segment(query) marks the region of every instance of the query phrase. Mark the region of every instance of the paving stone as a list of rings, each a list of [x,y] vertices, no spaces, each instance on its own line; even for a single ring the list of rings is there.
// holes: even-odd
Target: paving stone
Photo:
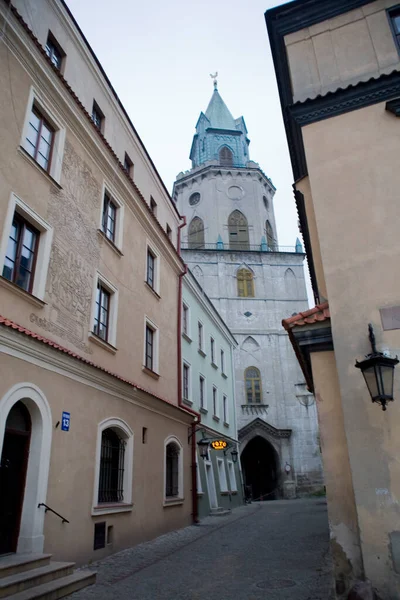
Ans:
[[[329,536],[326,505],[313,499],[256,503],[237,508],[229,515],[217,519],[210,517],[203,520],[200,525],[187,527],[111,556],[104,560],[92,564],[89,568],[97,571],[97,584],[72,595],[71,600],[196,600],[212,597],[224,600],[326,600],[330,597],[332,586],[331,563],[329,553]]]

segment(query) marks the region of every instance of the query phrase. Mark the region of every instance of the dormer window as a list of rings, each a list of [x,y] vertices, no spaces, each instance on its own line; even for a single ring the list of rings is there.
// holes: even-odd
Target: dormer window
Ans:
[[[219,161],[221,166],[233,166],[233,155],[232,151],[228,148],[224,147],[220,150],[219,155]]]

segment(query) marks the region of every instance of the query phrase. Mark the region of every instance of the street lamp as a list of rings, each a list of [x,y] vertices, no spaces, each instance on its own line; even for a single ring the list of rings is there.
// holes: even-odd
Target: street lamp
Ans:
[[[399,361],[397,357],[395,358],[386,357],[383,353],[377,351],[376,346],[375,338],[372,325],[368,324],[369,334],[369,338],[371,345],[372,352],[366,356],[364,360],[360,362],[356,361],[355,367],[361,369],[373,403],[381,404],[383,411],[386,411],[386,405],[388,401],[393,401],[393,389],[394,369]]]
[[[200,457],[204,459],[208,457],[208,450],[210,441],[205,438],[201,438],[197,443],[197,444],[199,448]]]
[[[238,451],[235,449],[231,451],[231,454],[233,463],[237,463],[238,459]]]

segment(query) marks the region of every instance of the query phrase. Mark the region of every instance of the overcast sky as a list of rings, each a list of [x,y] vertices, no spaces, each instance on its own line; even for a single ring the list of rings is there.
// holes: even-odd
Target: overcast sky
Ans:
[[[190,168],[189,153],[196,122],[201,111],[205,111],[213,91],[210,73],[218,72],[218,90],[234,117],[244,116],[250,139],[250,158],[258,163],[277,188],[274,204],[280,245],[294,245],[298,234],[297,217],[292,190],[293,179],[280,107],[275,76],[264,17],[265,10],[283,2],[272,0],[193,0],[156,0],[145,2],[137,0],[67,0],[68,5],[105,70],[152,158],[167,187],[171,191],[176,174]]]

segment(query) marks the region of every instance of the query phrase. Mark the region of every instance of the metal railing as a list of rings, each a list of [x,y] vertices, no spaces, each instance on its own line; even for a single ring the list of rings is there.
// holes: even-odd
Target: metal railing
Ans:
[[[49,511],[53,513],[61,519],[62,519],[62,523],[71,523],[61,515],[55,511],[50,507],[44,503],[39,503],[38,506],[38,508],[43,507],[41,506],[45,507],[45,513],[47,513]]]
[[[269,247],[263,244],[254,245],[246,244],[238,244],[236,245],[220,243],[203,243],[205,244],[198,243],[185,242],[181,243],[181,250],[202,250],[235,251],[239,252],[248,251],[254,252],[289,253],[298,253],[303,254],[303,249],[295,246],[280,246],[276,245]]]

